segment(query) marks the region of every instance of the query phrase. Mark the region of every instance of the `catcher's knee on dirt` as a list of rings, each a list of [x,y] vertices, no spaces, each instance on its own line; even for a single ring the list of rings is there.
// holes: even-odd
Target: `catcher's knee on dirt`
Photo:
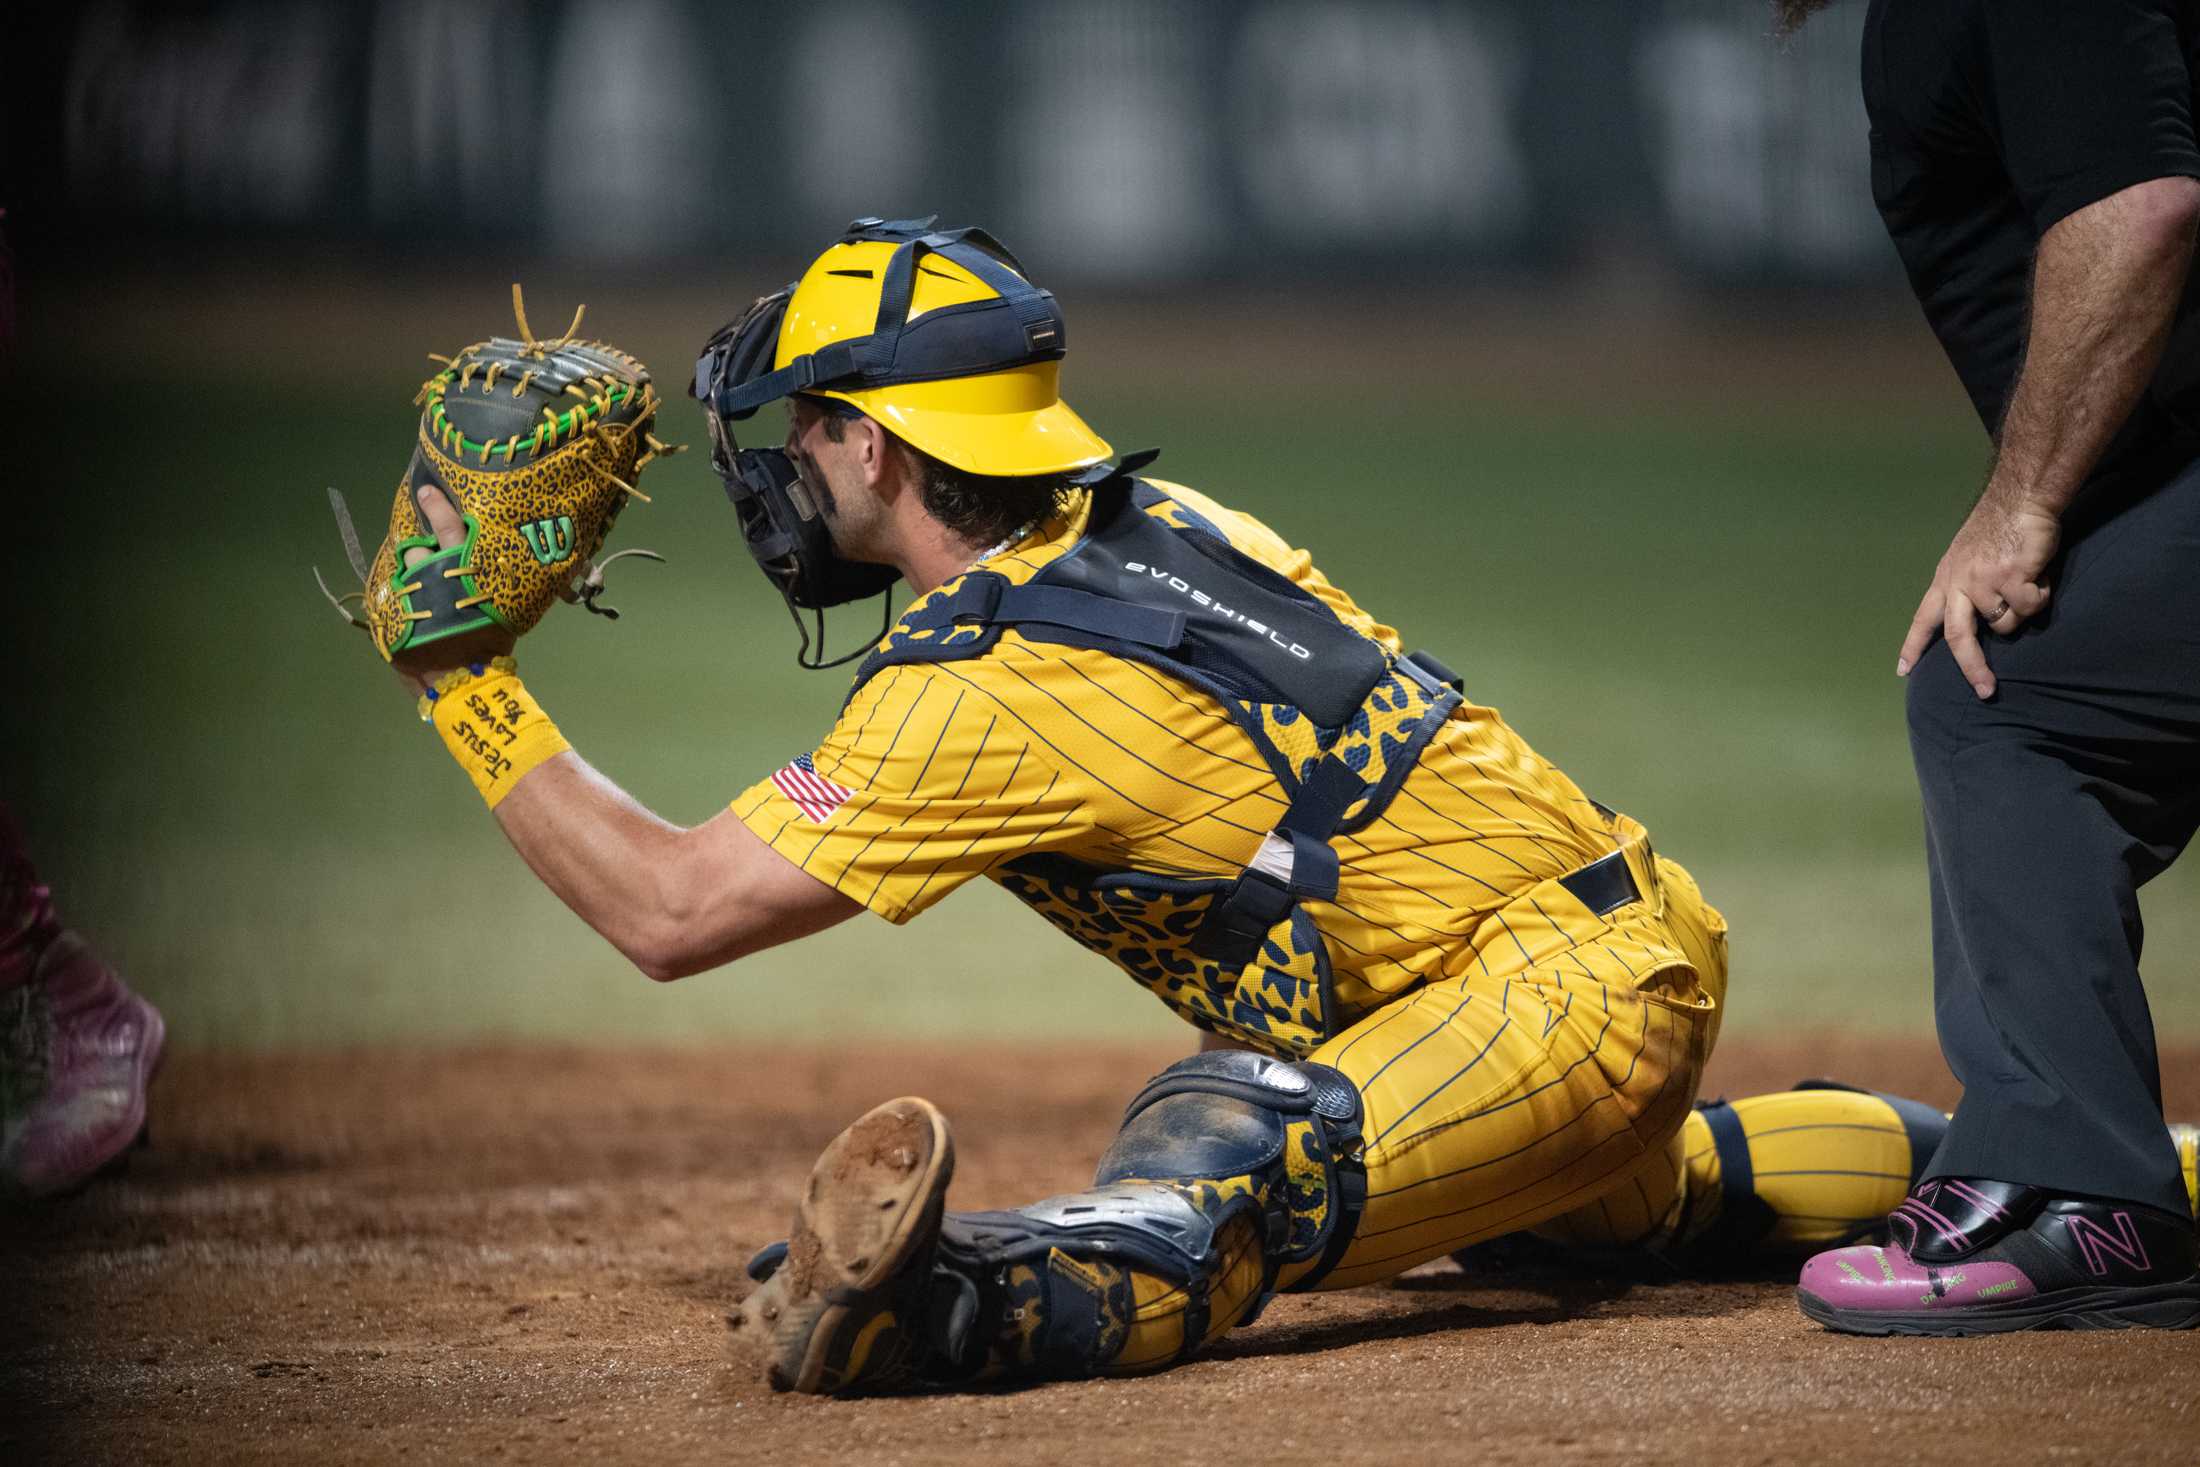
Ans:
[[[946,1331],[945,1374],[955,1378],[1131,1374],[1165,1368],[1255,1314],[1273,1290],[1312,1283],[1345,1248],[1365,1197],[1358,1092],[1342,1074],[1325,1066],[1220,1052],[1195,1056],[1165,1069],[1130,1105],[1122,1131],[1099,1165],[1094,1189],[1008,1212],[951,1214],[943,1226],[936,1267],[959,1282],[946,1306],[960,1323]]]

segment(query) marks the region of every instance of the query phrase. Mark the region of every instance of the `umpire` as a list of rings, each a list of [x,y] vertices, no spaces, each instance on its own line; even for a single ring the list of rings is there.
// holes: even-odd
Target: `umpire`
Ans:
[[[1933,1165],[1893,1219],[1892,1246],[1819,1254],[1800,1280],[1804,1312],[1836,1331],[1968,1334],[2047,1326],[2193,1327],[2200,1319],[2193,1218],[2163,1123],[2156,1041],[2138,968],[2143,934],[2136,891],[2175,860],[2200,821],[2200,330],[2187,282],[2200,203],[2193,83],[2200,0],[1870,0],[1862,56],[1875,200],[1924,311],[1996,445],[1988,483],[1936,568],[1898,657],[1928,834],[1938,1035],[1965,1093]],[[1783,5],[1790,22],[1825,2]]]

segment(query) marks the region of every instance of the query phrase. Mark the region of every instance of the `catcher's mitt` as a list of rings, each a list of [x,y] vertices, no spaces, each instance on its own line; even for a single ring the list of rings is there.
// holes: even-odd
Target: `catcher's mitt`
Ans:
[[[533,339],[516,285],[513,305],[521,339],[496,338],[464,348],[424,383],[415,400],[422,410],[413,458],[396,490],[387,534],[370,566],[363,559],[341,495],[329,490],[352,565],[364,583],[364,591],[330,599],[349,620],[369,631],[384,659],[471,631],[522,635],[542,619],[554,596],[615,618],[616,610],[598,604],[604,564],[594,559],[629,495],[644,499],[633,483],[650,460],[676,450],[649,431],[661,401],[642,362],[603,342],[574,340],[580,313],[561,339]],[[423,482],[440,486],[465,524],[464,542],[441,550],[414,497]],[[362,615],[354,615],[343,603],[358,600]],[[619,552],[661,559],[646,550]]]

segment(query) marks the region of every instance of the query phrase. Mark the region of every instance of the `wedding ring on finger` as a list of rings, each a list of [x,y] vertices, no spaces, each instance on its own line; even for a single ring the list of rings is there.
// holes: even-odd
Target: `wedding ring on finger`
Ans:
[[[2006,598],[1999,598],[1994,609],[1984,613],[1983,618],[1986,623],[1991,625],[2011,614],[2012,608]]]

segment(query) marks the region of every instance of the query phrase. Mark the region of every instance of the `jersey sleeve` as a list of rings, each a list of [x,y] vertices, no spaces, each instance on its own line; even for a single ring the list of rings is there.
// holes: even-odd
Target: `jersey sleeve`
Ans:
[[[2136,184],[2171,176],[2200,176],[2200,147],[2195,147],[2192,82],[2172,3],[2160,0],[1994,0],[1981,8],[1985,19],[1992,105],[2004,167],[2038,235],[2069,214]]]
[[[881,672],[860,690],[816,751],[761,780],[732,803],[736,816],[783,857],[892,922],[904,922],[971,878],[1012,857],[1069,846],[1090,834],[1091,813],[1021,726],[971,684],[924,665],[904,665]]]
[[[1258,518],[1224,506],[1206,496],[1175,483],[1162,484],[1169,496],[1217,526],[1237,548],[1291,579],[1293,583],[1322,600],[1346,625],[1382,644],[1394,657],[1403,650],[1398,633],[1359,607],[1346,592],[1332,584],[1315,565],[1309,552],[1293,546]]]

